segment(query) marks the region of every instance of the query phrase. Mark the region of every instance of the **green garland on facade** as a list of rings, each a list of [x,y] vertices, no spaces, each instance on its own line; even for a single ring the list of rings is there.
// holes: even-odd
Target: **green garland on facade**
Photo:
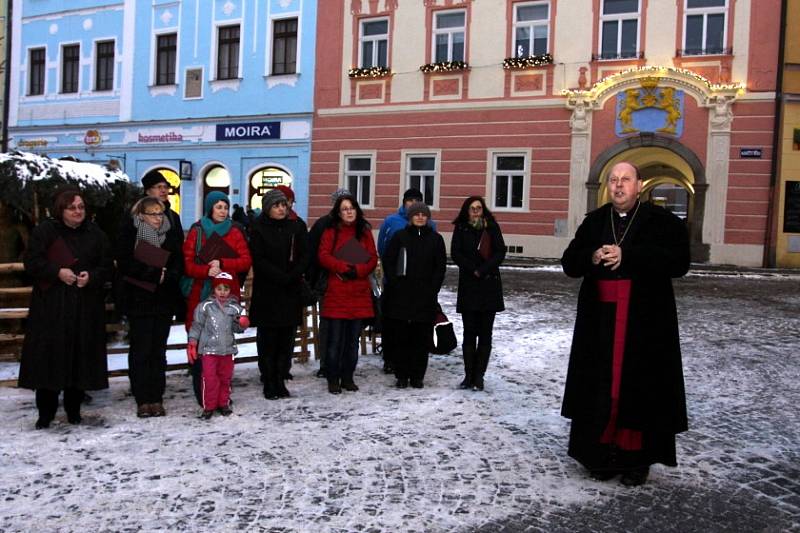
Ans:
[[[420,66],[418,69],[424,73],[443,72],[453,72],[466,70],[470,67],[465,61],[445,61],[430,63]]]
[[[347,75],[351,78],[378,78],[390,76],[392,73],[390,69],[386,67],[374,66],[373,67],[357,68],[359,67],[350,68]]]
[[[503,68],[507,70],[514,70],[527,69],[552,64],[553,60],[552,55],[548,53],[524,57],[512,57],[504,59],[503,64]]]

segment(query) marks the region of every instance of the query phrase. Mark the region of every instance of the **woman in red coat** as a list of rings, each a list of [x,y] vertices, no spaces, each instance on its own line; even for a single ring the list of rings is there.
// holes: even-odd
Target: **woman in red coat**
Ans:
[[[210,295],[211,289],[211,280],[222,271],[235,275],[245,274],[250,270],[252,262],[247,241],[241,227],[229,218],[230,197],[219,191],[212,191],[206,197],[204,203],[204,216],[197,222],[193,224],[183,245],[185,275],[193,280],[187,296],[187,310],[185,325],[187,333],[191,326],[196,306]],[[234,255],[237,257],[218,257],[204,263],[198,256],[207,240],[217,233],[233,252],[224,255]],[[191,367],[195,394],[198,401],[202,406],[202,394],[200,388],[201,368],[198,360]]]
[[[321,313],[322,320],[327,321],[328,335],[326,350],[326,365],[329,393],[340,394],[342,390],[357,391],[353,378],[358,358],[358,346],[361,328],[361,321],[374,316],[370,284],[368,278],[377,265],[377,254],[370,226],[356,200],[351,196],[343,196],[336,201],[331,211],[331,225],[323,232],[318,253],[319,264],[327,273],[327,287],[322,300]]]

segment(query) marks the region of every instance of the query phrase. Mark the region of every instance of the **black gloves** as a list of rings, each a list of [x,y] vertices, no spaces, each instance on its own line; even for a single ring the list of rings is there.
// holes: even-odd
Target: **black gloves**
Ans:
[[[347,280],[354,280],[357,278],[357,274],[356,267],[353,265],[348,265],[348,270],[342,273],[341,275],[342,279]]]

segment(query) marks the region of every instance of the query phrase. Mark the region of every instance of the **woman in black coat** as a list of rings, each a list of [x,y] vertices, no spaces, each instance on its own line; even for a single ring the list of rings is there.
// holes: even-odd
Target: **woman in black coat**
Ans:
[[[280,190],[272,189],[265,194],[262,201],[263,212],[250,226],[250,251],[253,263],[254,277],[250,313],[251,325],[257,326],[257,339],[258,361],[265,398],[272,400],[291,396],[284,383],[290,369],[297,326],[301,323],[303,307],[301,287],[302,277],[308,265],[307,229],[302,219],[290,219],[286,196]]]
[[[465,369],[465,377],[459,387],[463,389],[483,390],[485,373],[492,349],[492,332],[495,314],[505,309],[499,267],[505,257],[506,249],[501,230],[481,196],[471,196],[465,200],[457,217],[453,222],[454,228],[451,244],[451,257],[459,268],[459,280],[457,298],[457,312],[462,315],[464,334],[462,347]]]
[[[66,190],[56,195],[52,218],[41,223],[34,230],[24,257],[25,270],[34,282],[20,368],[19,386],[36,390],[36,403],[39,413],[36,429],[47,428],[55,416],[60,391],[64,390],[64,406],[69,423],[77,424],[81,422],[80,407],[85,391],[108,388],[103,285],[111,276],[112,266],[108,239],[99,227],[87,219],[84,201],[78,190]]]
[[[397,340],[399,358],[395,361],[396,387],[405,389],[409,383],[415,388],[422,388],[433,332],[433,323],[438,307],[438,294],[444,279],[446,268],[446,251],[443,238],[428,225],[430,210],[424,203],[415,202],[405,211],[410,224],[395,234],[390,241],[383,258],[386,281],[383,297],[384,329],[383,334]]]
[[[173,317],[183,304],[179,298],[178,284],[183,271],[182,236],[170,223],[165,213],[165,205],[158,198],[146,197],[138,201],[131,210],[132,217],[123,223],[116,245],[115,255],[123,290],[122,311],[127,316],[129,324],[129,376],[132,392],[137,404],[137,417],[164,416],[163,397],[166,384],[166,348]]]

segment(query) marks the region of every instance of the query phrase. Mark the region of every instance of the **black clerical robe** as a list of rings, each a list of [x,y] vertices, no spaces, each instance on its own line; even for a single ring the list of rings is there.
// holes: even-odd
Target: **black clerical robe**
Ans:
[[[629,212],[624,223],[609,203],[588,214],[561,259],[563,270],[569,276],[583,278],[578,300],[578,307],[561,415],[572,420],[569,454],[591,469],[639,467],[657,462],[672,466],[676,464],[674,435],[687,429],[687,416],[675,301],[671,279],[683,276],[689,269],[689,246],[687,229],[683,221],[666,210],[649,203],[641,203]],[[622,262],[618,269],[592,264],[592,253],[604,244],[614,244],[616,239],[622,249]],[[617,289],[629,292],[626,302],[615,299]],[[618,342],[618,358],[614,357],[615,334]],[[618,372],[614,378],[615,360]]]

